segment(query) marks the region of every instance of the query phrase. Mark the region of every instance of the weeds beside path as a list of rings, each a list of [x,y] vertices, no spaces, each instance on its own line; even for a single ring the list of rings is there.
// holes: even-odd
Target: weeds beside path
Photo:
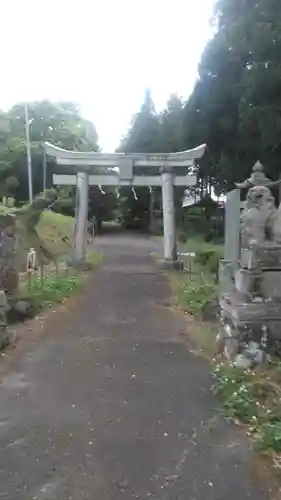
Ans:
[[[94,270],[102,263],[103,255],[100,251],[90,251],[87,255],[87,260],[89,264],[89,271],[78,270],[68,265],[69,254],[72,247],[72,239],[74,220],[70,217],[48,211],[42,214],[37,230],[44,244],[55,258],[57,265],[52,262],[41,269],[24,272],[20,274],[19,291],[9,298],[9,309],[7,314],[8,326],[8,338],[12,345],[21,343],[23,337],[26,342],[31,335],[31,331],[35,331],[39,334],[46,322],[50,320],[50,314],[59,309],[59,304],[66,305],[72,295],[82,291],[88,280],[92,275]],[[28,249],[28,241],[23,241],[23,249]],[[3,343],[3,348],[7,347],[7,342]]]
[[[185,244],[179,244],[180,252],[179,258],[183,261],[185,270],[183,273],[172,271],[166,273],[170,283],[172,291],[171,302],[172,306],[184,312],[188,322],[188,340],[192,341],[194,349],[203,355],[212,359],[215,351],[215,340],[217,332],[216,316],[218,291],[217,277],[215,271],[222,253],[222,245],[217,244],[207,243],[197,238],[188,239]],[[205,315],[208,319],[204,320]],[[159,258],[155,255],[156,260]]]
[[[197,239],[188,241],[182,247],[183,253],[194,252],[193,265],[190,273],[168,273],[172,289],[173,303],[185,313],[188,319],[188,339],[191,340],[197,352],[210,360],[214,375],[214,391],[221,400],[226,416],[237,423],[246,425],[246,433],[253,439],[257,451],[263,455],[269,457],[274,468],[281,471],[281,364],[279,359],[274,359],[252,371],[237,369],[228,362],[215,358],[215,339],[218,328],[218,320],[211,323],[202,321],[206,305],[214,303],[218,295],[218,288],[216,276],[214,272],[215,267],[214,263],[220,258],[222,250],[220,245],[206,243]],[[186,268],[191,264],[186,262],[190,257],[182,255],[181,259],[185,260]]]
[[[74,218],[50,211],[45,211],[41,216],[37,229],[40,237],[49,250],[55,257],[58,264],[56,273],[53,263],[44,267],[42,277],[39,271],[30,274],[24,273],[21,279],[21,290],[23,295],[29,297],[35,312],[37,312],[56,303],[60,303],[77,291],[81,289],[89,273],[78,271],[71,267],[67,263],[72,246],[72,240],[74,224]],[[101,264],[103,257],[102,253],[97,251],[93,251],[87,253],[87,259],[90,265],[93,269]]]
[[[51,307],[54,303],[59,303],[65,300],[77,291],[81,290],[86,281],[91,275],[93,270],[101,264],[103,259],[103,253],[96,251],[91,251],[87,257],[91,268],[87,271],[79,271],[63,262],[57,275],[52,268],[48,269],[42,280],[38,273],[31,279],[30,283],[25,282],[26,293],[29,295],[34,307],[37,312],[47,307]]]

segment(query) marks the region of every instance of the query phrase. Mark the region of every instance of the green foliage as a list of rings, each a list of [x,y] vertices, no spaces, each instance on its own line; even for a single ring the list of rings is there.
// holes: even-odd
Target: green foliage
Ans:
[[[212,268],[212,260],[219,255],[222,250],[221,245],[212,245],[203,241],[199,239],[188,239],[183,248],[184,253],[195,253],[195,258],[189,257],[184,255],[180,256],[183,260],[185,269],[189,271],[186,273],[178,273],[170,275],[172,286],[178,302],[183,309],[189,313],[200,318],[206,305],[212,303],[216,303],[218,291]]]
[[[184,125],[183,118],[184,120],[183,109],[184,103],[176,94],[171,95],[163,112],[159,115],[160,129],[161,152],[177,152],[185,149],[184,134]]]
[[[197,252],[196,257],[197,262],[202,266],[206,266],[211,259],[216,255],[216,249],[204,248],[203,249]]]
[[[121,141],[119,150],[123,152],[147,152],[145,153],[161,152],[160,133],[160,126],[159,117],[157,116],[151,96],[150,91],[147,89],[143,104],[139,112],[133,117],[131,125],[125,137]]]
[[[103,194],[98,186],[90,186],[89,191],[89,219],[95,215],[98,226],[100,225],[102,221],[110,221],[115,219],[115,212],[118,206],[118,202],[114,188],[103,187]]]
[[[270,453],[280,453],[281,449],[281,404],[279,384],[280,382],[280,363],[274,363],[262,368],[262,371],[246,371],[235,367],[229,364],[222,363],[217,365],[214,371],[215,383],[214,388],[214,392],[222,399],[226,414],[230,418],[238,419],[242,422],[248,425],[249,432],[255,440],[258,449],[263,452]]]
[[[196,252],[196,260],[200,266],[206,266],[209,271],[211,274],[215,274],[218,272],[219,262],[222,258],[223,256],[221,247],[207,248],[204,247]]]
[[[281,419],[272,423],[268,422],[263,424],[259,430],[259,434],[257,437],[257,446],[260,451],[273,451],[279,453],[281,452]]]
[[[180,232],[179,230],[178,237],[178,241],[181,243],[186,243],[187,239],[187,236],[185,231],[181,230]]]
[[[86,274],[73,270],[75,269],[63,267],[63,269],[57,274],[47,269],[42,280],[38,272],[29,279],[26,274],[23,290],[23,294],[29,297],[35,311],[39,311],[51,306],[56,303],[60,303],[82,288],[85,280]],[[93,269],[101,265],[103,260],[103,253],[94,251],[88,253],[87,258]]]
[[[28,108],[30,127],[33,183],[34,195],[41,193],[43,186],[43,151],[41,143],[47,141],[66,149],[85,151],[99,150],[97,134],[94,125],[81,117],[78,107],[71,103],[41,101],[28,103]],[[0,197],[7,196],[14,196],[17,205],[28,199],[28,192],[26,156],[24,104],[16,104],[6,113],[0,113],[0,124],[4,122],[8,125],[0,128]],[[52,186],[53,161],[47,157],[47,186]]]
[[[223,238],[224,230],[224,223],[223,210],[217,203],[213,201],[210,195],[205,195],[202,199],[195,204],[182,210],[183,216],[181,226],[182,230],[189,236],[199,234],[203,236],[205,241],[216,241]]]
[[[187,312],[196,316],[200,318],[205,305],[211,301],[216,299],[217,295],[217,288],[212,282],[207,282],[203,274],[194,274],[187,279],[183,281],[180,292],[181,298],[181,302]]]
[[[257,398],[258,394],[258,389],[253,372],[247,371],[225,364],[220,364],[215,368],[214,373],[216,381],[214,392],[223,400],[225,409],[228,417],[238,417],[241,421],[255,425],[257,420],[265,417],[267,411],[260,404]]]
[[[197,237],[192,238],[188,238],[184,245],[184,249],[188,252],[195,252],[195,260],[202,271],[209,273],[212,275],[217,273],[219,262],[223,257],[223,245],[216,243],[210,243],[202,240],[202,236],[197,235]]]
[[[43,284],[39,276],[32,280],[31,286],[31,290],[28,289],[28,285],[26,285],[28,293],[31,293],[31,300],[34,307],[38,311],[47,307],[51,307],[54,303],[58,303],[70,296],[82,286],[82,279],[77,275],[68,273],[65,275],[46,275],[43,280]]]
[[[222,246],[205,242],[200,238],[189,238],[184,245],[182,249],[184,253],[195,253],[194,259],[184,255],[180,256],[183,260],[185,269],[189,271],[186,273],[177,273],[170,276],[172,282],[172,286],[178,302],[185,311],[201,319],[205,308],[209,304],[216,304],[218,295],[218,290],[216,277],[218,261],[221,257],[222,251]]]
[[[219,267],[219,263],[223,256],[221,252],[216,251],[210,257],[207,263],[210,273],[216,276],[216,280],[218,277]]]
[[[199,163],[199,178],[203,185],[211,184],[220,192],[233,187],[234,181],[241,180],[247,177],[255,161],[259,158],[265,163],[269,176],[276,178],[279,173],[278,169],[281,153],[281,122],[280,118],[281,102],[280,85],[281,73],[280,69],[281,57],[281,14],[279,0],[217,0],[214,21],[216,32],[204,50],[199,67],[199,78],[189,99],[185,106],[184,115],[184,124],[186,146],[206,142],[208,146],[208,153]]]

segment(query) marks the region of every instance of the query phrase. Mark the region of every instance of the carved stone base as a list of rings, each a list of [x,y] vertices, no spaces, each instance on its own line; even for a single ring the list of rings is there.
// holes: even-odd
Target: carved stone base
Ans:
[[[250,248],[241,248],[241,267],[244,269],[254,269],[258,268],[263,269],[276,269],[281,268],[281,245],[274,242],[268,241],[261,245],[254,245]]]
[[[268,299],[272,299],[277,301],[281,301],[281,270],[266,270],[261,273],[260,286],[260,292],[263,297]]]
[[[256,302],[243,302],[241,294],[236,293],[232,295],[224,296],[220,303],[221,307],[221,323],[219,333],[217,337],[217,344],[220,351],[227,359],[236,363],[237,359],[237,366],[245,368],[250,367],[263,362],[267,355],[274,354],[280,350],[281,342],[281,302],[261,300]]]

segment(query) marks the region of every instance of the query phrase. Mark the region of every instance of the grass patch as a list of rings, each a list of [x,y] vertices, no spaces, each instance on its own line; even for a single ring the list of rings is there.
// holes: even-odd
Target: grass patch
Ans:
[[[201,319],[203,310],[206,304],[216,299],[217,293],[217,287],[214,283],[211,276],[206,272],[200,272],[199,266],[195,265],[191,273],[183,273],[171,272],[167,273],[172,287],[174,302],[182,309],[186,312],[194,316],[198,319]]]
[[[187,337],[192,342],[195,351],[209,358],[213,359],[215,348],[215,341],[217,333],[217,324],[202,320],[204,309],[210,304],[215,304],[218,296],[218,287],[216,283],[215,276],[207,265],[200,264],[197,259],[192,259],[192,263],[191,270],[188,262],[189,257],[181,254],[180,258],[184,263],[185,270],[189,268],[190,272],[176,272],[171,271],[166,273],[172,288],[172,305],[184,311],[187,318]],[[193,252],[197,255],[199,248],[208,250],[214,248],[220,248],[220,246],[204,242],[198,238],[189,240],[185,245],[181,245],[182,253]],[[153,258],[157,258],[156,254]]]
[[[222,244],[206,242],[198,237],[196,238],[192,238],[186,241],[186,242],[183,246],[184,251],[191,252],[195,252],[195,260],[197,264],[206,270],[211,274],[214,275],[214,279],[216,279],[218,272],[219,262],[223,257],[223,246]]]
[[[215,251],[218,256],[222,250],[220,245],[207,243],[201,240],[193,238],[187,241],[185,245],[181,247],[183,253],[194,253],[195,257],[192,260],[192,264],[190,267],[190,257],[182,254],[180,257],[184,264],[184,268],[189,270],[190,272],[179,273],[175,272],[169,273],[169,278],[172,285],[173,294],[179,306],[187,312],[195,316],[196,318],[201,319],[203,310],[206,304],[215,301],[218,295],[218,287],[216,283],[216,278],[214,270],[210,265],[209,258],[201,259],[197,255],[202,255],[213,256]]]
[[[208,281],[207,277],[200,273],[195,273],[190,275],[187,279],[184,279],[179,287],[180,302],[185,310],[199,319],[202,317],[203,310],[207,303],[209,303],[216,300],[217,294],[217,288],[213,282]]]
[[[202,250],[209,251],[213,251],[222,252],[223,250],[223,245],[218,243],[208,242],[205,241],[199,236],[195,237],[193,237],[188,239],[184,244],[181,244],[181,248],[182,248],[187,251],[198,253]]]
[[[217,333],[217,324],[202,320],[202,316],[205,309],[209,304],[215,304],[218,296],[218,287],[216,283],[215,275],[208,265],[203,265],[194,258],[191,267],[191,272],[166,271],[166,275],[170,283],[172,291],[171,300],[172,306],[180,309],[185,312],[187,320],[187,338],[192,341],[195,351],[205,356],[209,359],[213,359],[215,350],[215,341]],[[210,250],[215,249],[220,252],[222,251],[222,245],[208,243],[198,238],[192,238],[183,245],[180,245],[181,252],[186,253],[188,252],[197,254],[199,250]],[[181,254],[179,258],[183,261],[185,269],[189,269],[189,257]],[[161,255],[153,252],[152,257],[157,261],[161,259]]]
[[[217,293],[217,287],[211,282],[202,281],[202,276],[198,273],[194,273],[188,276],[184,273],[169,272],[167,275],[172,288],[172,301],[174,305],[185,312],[187,319],[187,333],[188,337],[192,342],[195,351],[211,359],[213,358],[215,350],[215,341],[218,329],[216,323],[202,322],[202,315],[205,305],[211,301],[216,299]]]
[[[67,273],[65,276],[52,274],[44,276],[43,283],[38,275],[33,279],[30,287],[25,283],[25,291],[29,294],[31,302],[36,312],[51,306],[56,303],[60,303],[65,299],[69,297],[75,292],[82,288],[83,280],[78,274]]]
[[[225,363],[220,364],[215,368],[214,373],[215,380],[214,391],[222,400],[227,417],[234,419],[238,419],[241,423],[247,424],[248,434],[254,439],[257,449],[261,452],[269,455],[273,458],[276,466],[281,467],[281,362],[277,361],[260,367],[254,371],[246,371]]]
[[[52,268],[45,268],[46,272],[42,280],[38,273],[34,274],[29,282],[27,273],[24,278],[22,293],[24,297],[28,297],[35,311],[37,312],[56,303],[60,303],[78,291],[82,289],[88,277],[91,276],[91,271],[101,265],[103,261],[103,254],[100,252],[88,252],[87,257],[88,262],[91,264],[91,270],[87,271],[79,271],[70,267],[68,267],[64,264],[60,269],[60,271],[57,275]]]

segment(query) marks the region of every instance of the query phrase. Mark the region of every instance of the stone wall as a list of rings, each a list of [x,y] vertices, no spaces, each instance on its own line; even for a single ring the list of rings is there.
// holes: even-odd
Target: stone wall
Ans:
[[[15,215],[10,214],[8,215],[0,215],[0,290],[4,291],[9,295],[14,293],[17,291],[19,283],[19,274],[18,255],[17,256],[18,245],[16,219]]]

